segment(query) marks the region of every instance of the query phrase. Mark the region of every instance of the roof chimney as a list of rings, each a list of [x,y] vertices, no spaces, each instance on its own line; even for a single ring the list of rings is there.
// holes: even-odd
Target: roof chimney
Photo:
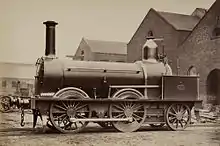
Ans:
[[[206,14],[207,10],[202,8],[196,8],[192,14],[191,15],[191,16],[195,16],[199,18],[200,19]]]

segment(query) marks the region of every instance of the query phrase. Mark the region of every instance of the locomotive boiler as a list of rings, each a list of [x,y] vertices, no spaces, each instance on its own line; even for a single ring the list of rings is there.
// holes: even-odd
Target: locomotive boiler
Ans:
[[[81,61],[56,58],[55,41],[55,28],[57,23],[53,21],[43,22],[46,26],[46,43],[45,56],[38,59],[36,63],[37,69],[37,73],[35,77],[35,94],[30,101],[30,107],[33,111],[34,123],[35,128],[38,116],[47,115],[48,119],[47,123],[49,127],[54,128],[60,132],[65,133],[75,133],[84,129],[89,122],[95,122],[104,127],[111,126],[122,132],[130,132],[138,130],[144,122],[155,127],[158,123],[161,127],[166,124],[171,130],[184,130],[189,124],[191,116],[191,110],[193,106],[196,108],[202,103],[199,99],[198,88],[199,76],[172,75],[172,71],[168,63],[159,60],[158,47],[154,39],[148,39],[143,47],[143,60],[132,63],[104,62],[92,61]]]
[[[47,38],[45,56],[51,58],[44,59],[38,62],[38,74],[36,78],[36,94],[45,94],[49,93],[51,94],[55,93],[60,89],[67,87],[73,87],[80,88],[86,92],[92,98],[99,98],[108,97],[108,89],[110,85],[142,85],[146,84],[151,85],[159,85],[161,81],[161,75],[166,73],[166,69],[163,63],[157,61],[157,55],[156,53],[157,45],[154,41],[150,40],[146,42],[144,52],[144,61],[138,61],[134,63],[103,62],[87,61],[75,61],[66,59],[53,59],[53,56],[55,56],[55,27],[56,23],[50,22],[46,22],[47,30]],[[149,92],[148,92],[148,96],[156,97]],[[158,91],[153,93],[159,93]]]

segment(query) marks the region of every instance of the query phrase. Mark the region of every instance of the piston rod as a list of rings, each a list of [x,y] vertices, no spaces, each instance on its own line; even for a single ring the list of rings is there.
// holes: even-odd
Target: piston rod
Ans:
[[[130,118],[91,118],[85,119],[71,118],[70,119],[71,122],[80,122],[78,121],[83,122],[132,122],[132,117],[128,117]]]

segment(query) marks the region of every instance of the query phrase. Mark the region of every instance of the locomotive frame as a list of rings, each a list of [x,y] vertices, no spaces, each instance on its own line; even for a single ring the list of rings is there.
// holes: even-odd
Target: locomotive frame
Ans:
[[[33,109],[33,127],[36,126],[38,116],[47,115],[48,117],[47,126],[55,129],[62,133],[77,133],[83,130],[89,122],[94,122],[103,127],[113,127],[122,132],[132,132],[138,130],[144,123],[149,124],[153,127],[162,126],[166,124],[168,128],[175,131],[179,130],[183,130],[189,126],[191,119],[191,111],[193,107],[197,110],[201,107],[202,100],[199,99],[199,75],[192,76],[184,75],[173,75],[161,74],[157,83],[159,84],[149,84],[147,77],[149,71],[142,67],[144,76],[144,80],[143,84],[127,84],[123,85],[111,84],[107,87],[107,93],[105,93],[106,97],[98,96],[97,97],[95,85],[92,90],[93,98],[82,88],[69,86],[58,89],[56,92],[48,92],[44,93],[39,91],[40,88],[44,89],[45,88],[52,89],[55,81],[51,83],[51,87],[43,87],[42,84],[47,78],[44,80],[44,74],[37,74],[35,77],[36,85],[35,89],[36,91],[35,96],[32,96],[28,102],[22,102],[28,104],[27,108]],[[53,21],[44,22],[47,28],[46,33],[46,49],[45,53],[46,57],[41,58],[37,62],[38,67],[44,63],[44,61],[48,61],[57,59],[55,56],[55,27],[57,23]],[[148,47],[148,56],[153,57],[157,51],[155,48]],[[149,91],[156,90],[159,96],[148,96]],[[110,71],[106,69],[100,69],[102,73],[107,73]],[[38,72],[43,72],[41,68],[37,68]],[[106,80],[106,76],[104,76],[103,81],[105,84]],[[71,71],[71,68],[67,68],[66,71]],[[53,71],[51,76],[55,76]],[[152,74],[155,72],[149,72]]]

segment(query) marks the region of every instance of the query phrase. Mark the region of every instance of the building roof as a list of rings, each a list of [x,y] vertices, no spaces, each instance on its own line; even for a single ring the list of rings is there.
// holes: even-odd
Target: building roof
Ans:
[[[202,9],[204,10],[200,9],[199,10],[204,11],[205,11],[205,14],[204,15],[199,21],[188,35],[183,42],[185,42],[193,33],[200,25],[202,22],[203,24],[203,20],[204,22],[206,17],[207,18],[208,13],[210,13],[210,9],[211,10],[217,5],[218,8],[220,4],[220,0],[218,0],[214,1],[214,2],[209,9]],[[198,8],[196,9],[198,10]]]
[[[168,12],[164,12],[158,11],[156,12],[167,22],[171,25],[177,30],[179,30],[192,31],[192,30],[200,20],[201,19],[195,16],[188,15],[175,13]]]
[[[100,53],[117,54],[121,54],[126,55],[127,53],[127,43],[123,42],[108,41],[98,40],[91,40],[83,38],[85,41],[89,46],[92,52]]]
[[[0,62],[0,77],[3,78],[17,78],[30,79],[34,79],[35,74],[36,70],[34,64],[15,63],[5,62]]]

